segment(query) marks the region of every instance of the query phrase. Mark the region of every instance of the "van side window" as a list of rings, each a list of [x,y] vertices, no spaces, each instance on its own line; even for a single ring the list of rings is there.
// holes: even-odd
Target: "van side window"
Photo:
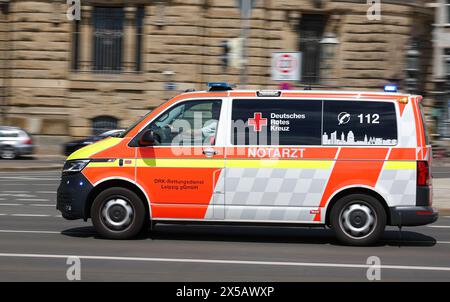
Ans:
[[[421,115],[422,122],[425,139],[425,144],[428,145],[429,145],[429,137],[426,120],[424,112],[425,112],[423,105],[420,101],[419,103],[419,107]]]
[[[322,102],[319,100],[298,100],[276,99],[235,99],[233,102],[231,131],[231,141],[233,145],[321,145],[321,120]]]
[[[323,131],[322,140],[322,145],[372,145],[389,146],[398,144],[396,113],[394,103],[390,102],[383,102],[363,101],[359,102],[353,101],[324,101]]]
[[[180,103],[170,108],[158,116],[146,129],[152,129],[157,145],[166,146],[183,146],[214,145],[217,133],[218,124],[221,110],[221,100],[205,100],[203,101],[188,101]]]

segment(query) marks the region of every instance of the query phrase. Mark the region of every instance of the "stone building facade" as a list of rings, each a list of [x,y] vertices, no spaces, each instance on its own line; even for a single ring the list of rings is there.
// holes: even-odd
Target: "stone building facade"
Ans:
[[[450,145],[450,1],[446,0],[438,0],[427,5],[434,10],[435,19],[433,25],[433,73],[432,78],[434,85],[430,95],[432,95],[434,100],[433,108],[430,115],[432,132],[436,138],[446,145]]]
[[[425,4],[429,1],[385,0],[377,1],[353,0],[254,0],[246,46],[246,59],[245,77],[241,78],[242,69],[223,65],[224,42],[241,36],[241,15],[236,0],[95,0],[81,0],[81,21],[69,21],[66,15],[69,7],[66,1],[50,0],[0,0],[1,10],[0,20],[1,98],[0,124],[18,125],[39,136],[56,138],[87,136],[103,128],[124,127],[168,98],[185,89],[204,90],[208,81],[225,81],[254,89],[276,88],[279,83],[271,80],[271,54],[278,51],[303,51],[302,80],[293,84],[298,87],[309,85],[314,89],[367,89],[382,90],[385,83],[394,82],[405,88],[408,45],[414,41],[419,48],[417,92],[425,94],[430,90],[432,69],[431,25],[433,21],[433,10]],[[381,2],[381,17],[370,15],[377,2]],[[176,83],[175,90],[168,90],[167,82]],[[325,39],[331,37],[334,42],[328,46]]]

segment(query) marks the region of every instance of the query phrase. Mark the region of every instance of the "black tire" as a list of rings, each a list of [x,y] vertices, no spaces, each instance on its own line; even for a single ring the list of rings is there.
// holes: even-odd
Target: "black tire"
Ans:
[[[107,189],[99,194],[95,199],[91,208],[91,216],[93,225],[96,230],[102,237],[110,239],[130,239],[134,237],[143,230],[147,220],[145,207],[142,200],[133,192],[125,188],[116,187],[114,188]],[[110,217],[113,216],[119,220],[123,217],[123,221],[129,221],[129,223],[125,224],[121,227],[113,227],[107,223],[109,222],[117,222]],[[132,216],[127,212],[131,207],[132,211]],[[122,203],[120,204],[113,204],[119,201]],[[105,212],[109,219],[109,221],[105,216]],[[105,211],[109,207],[110,211]],[[119,213],[118,215],[114,215],[114,213]],[[109,206],[112,202],[113,206]],[[126,205],[125,204],[121,201],[125,201]]]
[[[15,159],[17,158],[17,154],[15,148],[11,146],[5,146],[0,149],[0,158],[5,159]]]
[[[331,210],[330,221],[331,226],[335,233],[338,240],[342,243],[347,245],[360,246],[373,245],[379,240],[383,233],[386,225],[387,217],[386,212],[380,201],[371,196],[363,194],[351,194],[340,199],[335,203]],[[359,231],[361,230],[367,231],[367,233]]]

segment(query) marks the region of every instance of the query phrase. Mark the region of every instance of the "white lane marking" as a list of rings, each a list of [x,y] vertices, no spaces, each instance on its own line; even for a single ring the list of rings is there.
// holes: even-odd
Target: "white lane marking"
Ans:
[[[0,233],[15,233],[34,234],[49,234],[54,235],[52,234],[60,235],[63,233],[60,231],[52,231],[32,230],[0,230]],[[88,232],[76,231],[72,231],[68,230],[70,231],[64,231],[65,234],[69,233],[72,234],[97,234],[94,232]]]
[[[162,262],[185,263],[221,264],[238,265],[278,266],[305,267],[321,267],[344,268],[359,268],[364,269],[371,268],[371,265],[363,264],[339,263],[292,262],[272,261],[231,260],[223,259],[204,259],[182,258],[161,258],[139,257],[100,256],[84,255],[72,255],[50,254],[31,254],[9,253],[0,253],[0,257],[21,258],[34,258],[65,259],[69,257],[77,257],[81,259],[92,260],[130,261],[145,262]],[[446,271],[450,272],[450,267],[424,266],[392,265],[381,265],[380,269],[409,270],[442,271]]]
[[[38,191],[35,193],[42,194],[56,194],[56,191]]]
[[[25,233],[42,234],[61,234],[61,232],[53,231],[43,231],[25,230],[0,230],[0,233]]]
[[[3,193],[19,193],[26,194],[30,192],[28,191],[3,191]]]
[[[436,225],[437,226],[433,225],[428,226],[426,227],[433,228],[450,228],[450,226],[446,226]]]
[[[36,180],[41,181],[53,181],[60,180],[60,178],[44,178],[36,177],[18,176],[10,176],[8,177],[0,176],[0,181],[11,181],[15,180],[34,181]]]
[[[0,206],[26,206],[43,207],[53,207],[57,205],[53,204],[29,204],[13,203],[0,203]]]
[[[21,217],[51,217],[51,215],[39,214],[11,214],[8,216]]]
[[[26,198],[36,198],[36,196],[34,195],[29,194],[15,193],[9,193],[7,194],[0,194],[0,196],[7,197]]]
[[[0,216],[6,216],[23,217],[52,217],[59,218],[63,216],[61,215],[56,215],[38,214],[10,214],[0,213]]]
[[[19,198],[15,200],[20,201],[32,201],[36,202],[41,201],[45,201],[50,202],[50,200],[48,199],[41,199],[25,198]]]
[[[4,201],[6,199],[4,198],[0,198],[0,201]]]

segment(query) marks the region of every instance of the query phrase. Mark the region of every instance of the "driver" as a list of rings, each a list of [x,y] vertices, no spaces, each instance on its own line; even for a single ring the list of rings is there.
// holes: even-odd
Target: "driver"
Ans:
[[[194,139],[201,136],[202,140],[205,144],[209,144],[213,145],[215,141],[215,138],[217,130],[218,123],[220,116],[221,106],[221,102],[213,102],[211,108],[212,118],[205,123],[202,128],[198,129],[192,129],[187,131],[183,131],[182,135],[185,137],[194,138]],[[167,125],[171,130],[172,133],[176,133],[180,130],[171,125]]]

